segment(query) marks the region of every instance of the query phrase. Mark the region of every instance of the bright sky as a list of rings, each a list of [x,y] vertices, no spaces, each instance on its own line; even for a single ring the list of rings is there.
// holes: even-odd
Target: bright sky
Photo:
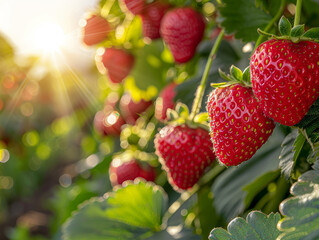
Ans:
[[[53,44],[58,43],[67,60],[72,66],[80,69],[88,65],[92,60],[93,49],[85,48],[81,43],[79,36],[80,31],[79,26],[79,21],[86,11],[92,10],[96,7],[98,0],[0,0],[0,33],[5,35],[15,47],[18,54],[26,55],[33,54],[39,54],[41,51],[51,49],[46,46],[51,44],[54,50],[57,46]],[[47,31],[48,27],[52,31]],[[56,40],[52,40],[55,36]]]

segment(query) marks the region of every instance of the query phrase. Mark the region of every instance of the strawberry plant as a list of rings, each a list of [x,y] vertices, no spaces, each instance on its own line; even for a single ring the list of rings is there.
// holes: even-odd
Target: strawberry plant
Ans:
[[[90,109],[91,117],[83,117],[81,127],[86,128],[89,133],[80,135],[83,159],[72,163],[72,182],[54,190],[47,207],[56,214],[51,217],[51,237],[56,240],[107,239],[193,239],[227,240],[236,239],[262,240],[319,239],[319,219],[318,215],[319,163],[319,3],[314,0],[227,0],[214,1],[156,0],[152,1],[130,0],[101,0],[82,30],[84,35],[79,40],[96,52],[94,71],[100,87],[96,92],[100,102]],[[5,133],[10,129],[4,129],[0,131],[4,143],[13,141]],[[0,66],[1,76],[8,76],[8,71]],[[0,94],[6,97],[14,88]]]

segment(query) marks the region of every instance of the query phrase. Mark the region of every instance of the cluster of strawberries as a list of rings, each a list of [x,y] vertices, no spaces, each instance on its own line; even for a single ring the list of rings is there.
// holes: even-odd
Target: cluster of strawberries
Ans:
[[[235,166],[251,158],[255,153],[267,140],[272,133],[276,122],[289,126],[297,124],[305,115],[310,107],[319,95],[319,44],[312,41],[300,41],[294,42],[288,39],[273,39],[265,42],[256,49],[251,58],[250,67],[243,72],[232,66],[230,75],[220,73],[230,82],[216,85],[216,89],[212,91],[208,99],[207,108],[210,124],[208,128],[203,122],[203,117],[189,115],[185,107],[177,107],[176,111],[170,110],[169,115],[171,121],[155,136],[155,149],[163,168],[167,173],[169,181],[176,190],[192,188],[216,158],[225,166]],[[143,0],[124,0],[120,3],[124,9],[135,15],[140,15],[142,19],[144,37],[151,39],[162,38],[170,50],[177,64],[188,62],[194,56],[197,47],[203,37],[205,28],[205,21],[202,15],[190,7],[173,8],[168,4],[161,1],[155,1],[148,4]],[[122,50],[113,48],[106,48],[99,58],[111,81],[119,84],[129,73],[134,64],[134,56]],[[88,45],[95,44],[103,40],[110,29],[109,23],[100,16],[94,15],[86,22],[83,41]],[[156,102],[155,116],[161,121],[167,118],[167,109],[173,109],[175,105],[174,100],[176,84],[173,83],[164,88]],[[112,165],[111,170],[114,174],[119,168]],[[141,170],[135,170],[135,177],[140,176]],[[133,172],[121,170],[120,172],[129,175]],[[126,165],[137,167],[136,161]]]

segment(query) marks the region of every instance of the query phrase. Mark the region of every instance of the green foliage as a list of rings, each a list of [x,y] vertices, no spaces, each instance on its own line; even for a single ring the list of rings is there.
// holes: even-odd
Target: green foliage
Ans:
[[[318,98],[310,108],[306,115],[296,126],[302,129],[305,129],[306,133],[311,141],[312,143],[316,143],[319,139],[319,100]]]
[[[317,239],[319,238],[319,228],[318,230],[319,222],[319,191],[318,193],[319,185],[319,162],[315,162],[314,169],[309,171],[305,173],[299,177],[298,182],[294,183],[291,188],[291,193],[293,197],[287,199],[281,203],[280,208],[281,213],[285,216],[279,223],[278,226],[279,229],[284,232],[279,236],[278,240]]]
[[[243,40],[244,42],[255,41],[258,37],[257,29],[259,28],[263,29],[268,23],[271,19],[271,15],[268,14],[261,9],[256,7],[256,0],[223,0],[222,4],[219,8],[221,17],[220,20],[222,27],[224,27],[227,33],[234,33],[236,38]]]
[[[209,237],[210,240],[237,240],[241,239],[252,240],[276,240],[280,233],[278,229],[276,228],[277,224],[280,219],[279,213],[274,214],[274,213],[269,214],[268,216],[258,211],[252,211],[247,215],[246,221],[242,218],[235,218],[229,223],[227,228],[228,232],[221,228],[217,228],[213,229]]]
[[[107,198],[98,198],[92,199],[84,204],[80,208],[69,220],[64,226],[63,237],[66,240],[79,239],[77,240],[86,239],[98,240],[101,239],[144,239],[152,234],[152,231],[159,231],[163,214],[166,209],[167,200],[165,195],[161,188],[149,183],[139,182],[135,184],[130,183],[125,187],[119,189],[115,192],[107,194]]]
[[[14,50],[10,43],[2,36],[0,34],[0,61],[3,60],[9,59],[13,57],[14,55]]]
[[[297,130],[299,129],[294,129],[291,133],[287,135],[282,144],[282,150],[278,160],[280,160],[279,165],[283,174],[284,174],[287,179],[291,176],[297,160],[303,147],[306,140],[304,136]]]

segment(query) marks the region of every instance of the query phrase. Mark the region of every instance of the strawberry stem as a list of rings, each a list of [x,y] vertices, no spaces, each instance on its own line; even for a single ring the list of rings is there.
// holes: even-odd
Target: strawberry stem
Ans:
[[[296,9],[294,21],[294,27],[298,25],[299,25],[300,21],[301,12],[302,4],[302,0],[297,0],[296,7]]]
[[[219,34],[213,46],[208,58],[200,84],[197,89],[196,94],[195,100],[194,100],[191,113],[190,116],[190,120],[192,120],[193,121],[195,117],[198,113],[200,109],[205,89],[209,71],[213,61],[216,56],[216,55],[222,39],[224,35],[224,29],[222,29]]]
[[[108,2],[107,0],[101,9],[100,13],[102,17],[107,18],[108,14],[109,16],[110,11],[113,6],[113,5],[115,2],[115,0],[108,0]]]
[[[199,191],[200,187],[215,178],[226,169],[224,166],[217,164],[200,179],[197,184],[195,184],[191,190],[183,192],[179,198],[172,204],[164,215],[163,218],[163,225],[167,224],[168,219],[180,209],[184,203],[190,199],[193,195]]]
[[[285,8],[285,0],[281,0],[280,6],[276,14],[267,25],[263,31],[261,31],[267,33],[271,28],[274,24],[274,23],[278,21],[278,20],[281,16]],[[262,35],[260,35],[256,42],[255,47],[253,52],[255,51],[257,47],[261,44],[264,38],[264,36]]]

